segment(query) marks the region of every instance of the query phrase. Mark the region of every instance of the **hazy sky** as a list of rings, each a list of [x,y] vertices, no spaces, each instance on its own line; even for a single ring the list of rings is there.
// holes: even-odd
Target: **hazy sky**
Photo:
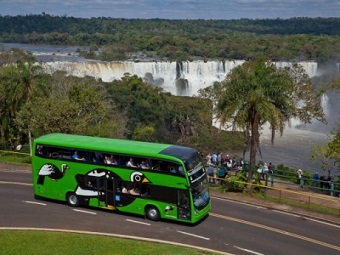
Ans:
[[[38,14],[44,13],[56,16],[83,17],[83,18],[100,17],[125,18],[138,18],[147,19],[152,18],[175,19],[231,19],[248,18],[252,19],[271,18],[312,17],[340,17],[340,0],[0,0],[0,16],[10,15],[13,16],[17,15]]]

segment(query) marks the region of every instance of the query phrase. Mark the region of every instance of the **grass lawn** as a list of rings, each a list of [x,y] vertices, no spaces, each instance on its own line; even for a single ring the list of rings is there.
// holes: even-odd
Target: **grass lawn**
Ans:
[[[220,254],[207,251],[173,245],[126,239],[107,236],[100,236],[88,234],[69,233],[44,231],[39,231],[5,230],[0,230],[1,250],[1,254],[12,255],[18,255],[22,254],[29,255],[45,255],[55,254],[72,255],[76,254],[89,255],[96,255],[100,254],[107,255],[126,255],[148,255],[152,254],[173,255],[207,255]]]
[[[31,162],[31,157],[29,153],[30,152],[24,152],[6,151],[0,150],[0,161],[1,163],[18,164],[30,164]]]

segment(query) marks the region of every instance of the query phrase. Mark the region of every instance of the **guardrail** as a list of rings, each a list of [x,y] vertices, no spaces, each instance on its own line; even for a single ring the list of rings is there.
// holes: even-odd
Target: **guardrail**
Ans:
[[[230,189],[234,191],[238,189],[234,185],[238,186],[240,192],[242,192],[244,188],[251,185],[257,192],[252,195],[257,196],[264,199],[269,199],[279,203],[287,204],[303,208],[310,210],[337,216],[340,217],[340,198],[327,195],[323,194],[319,194],[306,188],[306,186],[302,188],[298,185],[294,183],[288,182],[281,180],[274,181],[274,179],[267,178],[266,180],[262,180],[263,184],[243,182],[241,181],[232,180],[232,184],[229,180],[228,176],[225,178],[220,178],[213,176],[215,177],[210,177],[211,184],[223,187],[225,187],[227,192]]]
[[[25,155],[30,156],[30,153],[28,152],[19,151],[5,150],[0,150],[0,153],[10,154]]]
[[[0,162],[3,163],[16,164],[14,163],[21,164],[30,164],[31,162],[31,156],[29,152],[23,151],[0,150]]]

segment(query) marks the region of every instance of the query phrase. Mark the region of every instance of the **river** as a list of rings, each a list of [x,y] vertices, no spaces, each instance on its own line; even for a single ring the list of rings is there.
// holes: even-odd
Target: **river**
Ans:
[[[53,72],[59,70],[65,71],[72,75],[81,76],[87,75],[102,79],[104,81],[109,81],[123,77],[125,72],[135,74],[143,78],[147,77],[158,86],[162,87],[173,94],[183,96],[191,96],[196,93],[199,89],[213,84],[214,81],[221,81],[230,70],[236,66],[243,63],[243,61],[237,60],[221,62],[217,61],[199,62],[199,61],[175,63],[177,62],[139,62],[137,63],[129,61],[123,62],[108,62],[90,61],[80,57],[77,51],[80,47],[51,46],[47,45],[3,44],[3,49],[18,48],[31,52],[38,62],[43,63],[48,72]],[[321,173],[318,164],[312,164],[309,159],[311,154],[311,148],[315,145],[325,145],[329,140],[330,132],[335,129],[340,122],[340,93],[328,92],[322,98],[322,103],[328,124],[326,125],[315,121],[311,124],[303,125],[297,121],[293,121],[291,127],[287,127],[284,132],[283,137],[277,134],[273,146],[270,140],[270,130],[266,127],[262,130],[261,139],[261,144],[262,158],[258,154],[257,159],[266,162],[271,162],[275,165],[282,164],[296,169],[300,168],[311,173],[317,171]],[[318,79],[331,73],[335,78],[340,77],[339,64],[329,69],[319,67],[317,63],[310,62],[301,63],[312,80]],[[279,66],[287,65],[287,62],[278,63]]]

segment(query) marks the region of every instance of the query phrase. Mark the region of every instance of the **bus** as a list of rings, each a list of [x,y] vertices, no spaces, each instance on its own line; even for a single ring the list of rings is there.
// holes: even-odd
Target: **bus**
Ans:
[[[207,175],[201,155],[198,150],[185,146],[96,137],[56,133],[51,133],[38,138],[33,141],[32,160],[33,189],[35,198],[44,198],[66,202],[69,206],[89,206],[142,215],[151,220],[156,221],[161,219],[178,221],[190,223],[195,223],[205,218],[209,213],[211,206]]]

